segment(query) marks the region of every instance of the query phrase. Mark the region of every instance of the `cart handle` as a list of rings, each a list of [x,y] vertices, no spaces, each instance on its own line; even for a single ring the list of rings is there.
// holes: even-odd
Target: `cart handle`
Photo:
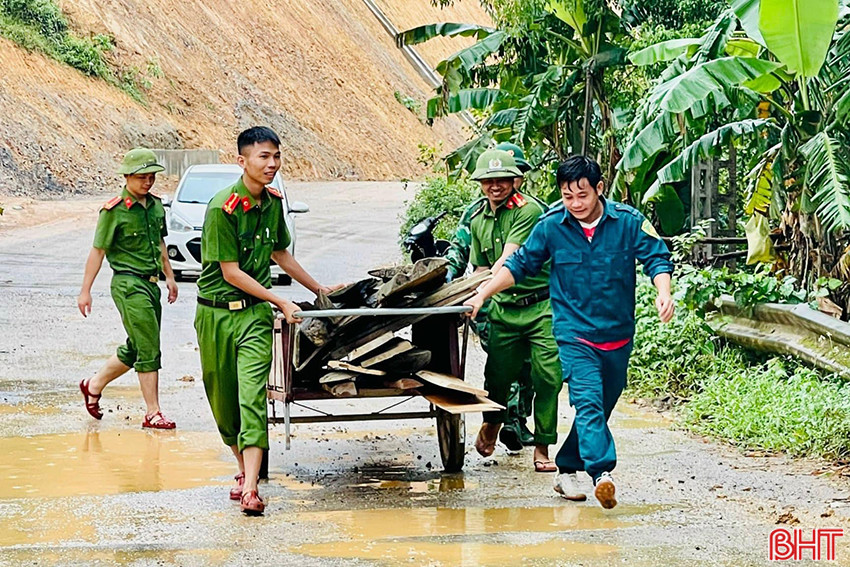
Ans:
[[[350,316],[403,316],[426,315],[439,315],[468,313],[472,311],[472,306],[459,306],[431,307],[407,308],[357,308],[299,311],[293,313],[293,317],[301,319],[306,318],[324,318]],[[277,319],[285,319],[282,313],[277,315]]]

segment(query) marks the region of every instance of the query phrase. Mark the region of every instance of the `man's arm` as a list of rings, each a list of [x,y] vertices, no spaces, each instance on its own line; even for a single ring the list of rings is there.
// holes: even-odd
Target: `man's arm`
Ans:
[[[167,249],[163,239],[160,243],[162,265],[168,292],[168,303],[172,304],[176,301],[178,294],[178,288],[175,280],[173,271],[168,256]]]
[[[479,289],[478,293],[464,303],[464,305],[473,307],[473,312],[466,314],[473,319],[477,316],[485,301],[494,295],[515,285],[514,277],[509,269],[502,267],[486,285]]]
[[[253,278],[241,269],[238,262],[227,262],[221,261],[220,264],[222,275],[226,282],[248,294],[257,298],[271,303],[276,306],[283,312],[288,323],[297,323],[299,320],[292,316],[295,312],[301,309],[291,301],[281,298],[267,289]]]
[[[324,286],[318,283],[300,264],[288,250],[285,249],[272,252],[272,258],[278,266],[299,283],[318,296],[319,293],[328,294],[338,289],[342,288],[344,284],[339,284],[332,286]]]
[[[661,321],[665,323],[672,319],[675,309],[675,304],[671,295],[671,275],[674,269],[671,259],[671,253],[648,219],[640,216],[639,225],[635,237],[635,256],[643,265],[644,271],[651,279],[657,290],[657,296],[655,302]]]
[[[78,297],[78,307],[82,315],[85,317],[91,312],[92,298],[90,293],[94,281],[102,265],[105,254],[105,250],[100,248],[92,247],[89,254],[85,265],[83,281],[80,293]]]
[[[500,268],[504,265],[505,261],[516,251],[520,248],[520,244],[512,243],[507,243],[504,247],[502,255],[500,256],[491,268],[491,270],[494,274],[498,272]]]

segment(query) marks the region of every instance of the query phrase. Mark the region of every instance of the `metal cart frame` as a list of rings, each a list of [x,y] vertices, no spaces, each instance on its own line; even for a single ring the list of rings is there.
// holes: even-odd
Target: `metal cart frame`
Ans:
[[[353,396],[346,398],[335,397],[325,390],[309,388],[296,384],[296,369],[293,362],[296,328],[279,316],[274,324],[273,362],[267,390],[270,407],[269,424],[284,424],[286,450],[291,448],[291,424],[435,418],[441,461],[446,472],[458,472],[463,469],[465,450],[465,422],[463,414],[453,414],[431,404],[428,411],[390,411],[422,395],[414,390],[401,394]],[[395,328],[400,330],[411,326],[413,342],[419,347],[431,350],[432,358],[426,369],[464,379],[469,330],[469,319],[464,317],[461,322],[459,314],[470,310],[465,307],[434,307],[428,308],[362,309],[307,312],[308,316],[354,316],[369,315],[404,319],[415,315],[415,322]],[[306,403],[332,399],[337,400],[372,399],[383,397],[394,401],[380,410],[364,413],[333,414]],[[291,416],[291,405],[311,411],[309,415]],[[283,403],[283,415],[278,417],[277,402]],[[354,348],[369,341],[365,339],[353,344]],[[463,329],[458,332],[459,322]]]

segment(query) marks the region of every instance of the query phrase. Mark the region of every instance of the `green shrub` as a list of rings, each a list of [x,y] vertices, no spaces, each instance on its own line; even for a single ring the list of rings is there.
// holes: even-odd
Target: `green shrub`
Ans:
[[[640,277],[638,288],[635,346],[630,363],[628,391],[633,396],[655,398],[674,397],[686,427],[701,434],[713,436],[743,447],[784,451],[791,455],[839,458],[850,456],[850,386],[834,377],[809,368],[791,358],[768,357],[725,342],[714,335],[701,317],[677,303],[677,313],[670,323],[661,325],[654,306],[655,290],[646,277]]]
[[[46,37],[62,36],[67,32],[68,24],[59,7],[51,0],[0,0],[0,11],[9,18],[22,24],[33,27],[42,35]]]
[[[801,366],[793,360],[775,358],[762,365],[729,375],[707,377],[702,385],[702,389],[685,408],[684,423],[695,431],[720,437],[743,447],[755,447],[786,452],[793,456],[816,456],[836,459],[847,457],[850,452],[850,386],[834,377],[822,377],[818,372]]]
[[[449,212],[437,226],[434,232],[435,238],[451,239],[454,235],[460,216],[467,205],[482,195],[478,183],[465,179],[454,182],[448,182],[445,177],[435,177],[428,177],[421,185],[415,195],[411,200],[406,201],[406,209],[402,217],[402,223],[400,229],[400,239],[403,240],[412,226],[425,218],[437,215],[443,212]]]

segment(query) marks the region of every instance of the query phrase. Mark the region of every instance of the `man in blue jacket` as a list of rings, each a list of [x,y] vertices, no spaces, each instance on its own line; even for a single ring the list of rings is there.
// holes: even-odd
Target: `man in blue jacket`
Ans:
[[[584,156],[573,156],[562,163],[556,172],[563,202],[543,215],[522,247],[511,256],[490,282],[465,304],[473,307],[472,318],[487,298],[540,271],[545,262],[551,258],[550,292],[553,311],[553,332],[558,343],[564,381],[569,385],[570,404],[575,407],[576,415],[570,432],[556,458],[559,472],[554,489],[568,500],[583,500],[587,497],[578,490],[576,472],[584,469],[594,482],[594,495],[605,509],[616,506],[615,486],[610,474],[616,466],[616,449],[607,421],[626,383],[628,360],[633,346],[636,278],[635,261],[640,261],[658,291],[656,305],[662,322],[667,322],[673,317],[674,305],[670,292],[673,268],[669,251],[648,220],[632,207],[604,199],[602,195],[604,187],[599,164]]]

